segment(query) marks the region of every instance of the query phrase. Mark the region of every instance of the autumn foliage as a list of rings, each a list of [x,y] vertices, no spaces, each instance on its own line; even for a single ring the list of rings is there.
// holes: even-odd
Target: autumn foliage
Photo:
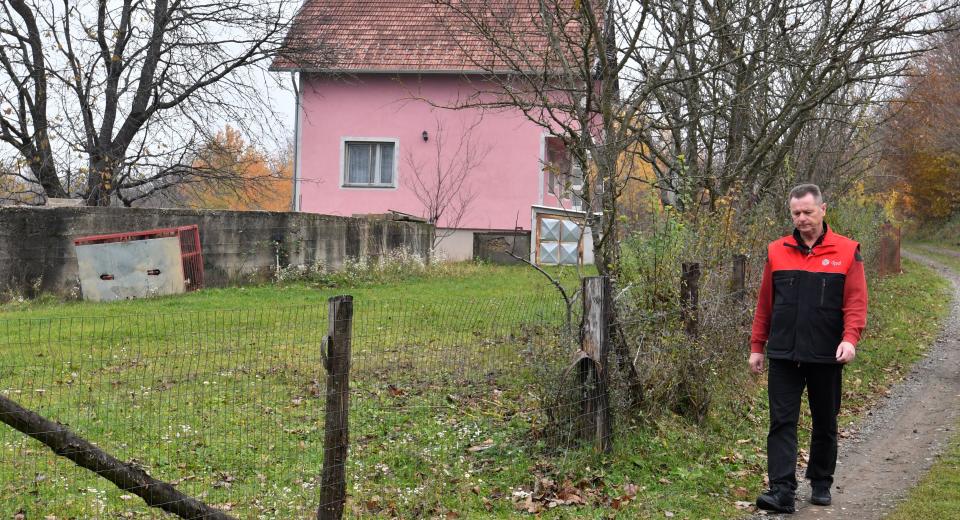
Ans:
[[[899,179],[898,193],[902,207],[908,215],[923,220],[942,220],[960,214],[960,36],[956,32],[937,36],[936,47],[914,63],[912,73],[905,82],[899,97],[891,106],[891,113],[885,131],[885,160],[892,174]]]
[[[176,197],[182,206],[206,209],[287,211],[291,208],[292,192],[292,150],[286,150],[274,158],[246,143],[239,131],[228,125],[208,141],[197,155],[192,167],[201,173],[195,182],[178,186]]]

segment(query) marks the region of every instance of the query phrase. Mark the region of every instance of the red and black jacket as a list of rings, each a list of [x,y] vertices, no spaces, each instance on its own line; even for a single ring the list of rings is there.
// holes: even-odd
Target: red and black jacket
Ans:
[[[768,252],[758,299],[751,336],[751,352],[763,353],[765,344],[768,357],[801,362],[824,363],[836,363],[836,351],[840,341],[848,341],[856,345],[866,324],[867,306],[867,289],[863,265],[858,243],[831,231],[824,222],[824,232],[811,249],[807,247],[797,232],[768,244]]]

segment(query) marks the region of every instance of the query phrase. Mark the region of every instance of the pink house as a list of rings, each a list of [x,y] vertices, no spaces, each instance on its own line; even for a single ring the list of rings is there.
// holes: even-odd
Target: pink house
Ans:
[[[294,209],[300,211],[344,216],[398,212],[434,220],[438,230],[437,254],[454,261],[472,258],[475,232],[530,232],[531,249],[521,253],[540,263],[593,262],[589,234],[582,234],[574,219],[582,214],[575,192],[582,175],[572,167],[561,141],[516,109],[462,108],[463,102],[497,87],[476,64],[485,58],[482,42],[464,46],[463,35],[451,35],[450,26],[440,21],[447,15],[434,0],[396,0],[388,2],[365,0],[307,0],[295,19],[289,38],[320,42],[315,55],[279,57],[270,69],[298,75]],[[511,12],[520,20],[533,20],[537,12],[536,0],[517,0]]]

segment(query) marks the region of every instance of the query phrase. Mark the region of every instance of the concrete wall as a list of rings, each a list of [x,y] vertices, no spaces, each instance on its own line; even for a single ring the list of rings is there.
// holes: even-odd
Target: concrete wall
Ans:
[[[508,253],[524,258],[528,256],[531,249],[531,233],[526,231],[478,232],[474,234],[473,247],[474,255],[476,259],[498,264],[515,264],[523,262]]]
[[[221,286],[272,275],[277,261],[278,241],[281,265],[299,265],[319,261],[336,268],[347,258],[375,257],[385,252],[405,248],[425,256],[429,253],[433,229],[428,224],[377,219],[363,219],[302,213],[256,212],[200,210],[78,207],[70,208],[0,207],[0,291],[31,295],[38,290],[67,294],[77,289],[77,264],[72,239],[83,236],[198,224],[203,250],[206,286]]]
[[[437,230],[438,236],[444,237],[437,241],[435,254],[436,258],[442,261],[448,262],[467,261],[473,259],[473,242],[474,230],[441,228]]]

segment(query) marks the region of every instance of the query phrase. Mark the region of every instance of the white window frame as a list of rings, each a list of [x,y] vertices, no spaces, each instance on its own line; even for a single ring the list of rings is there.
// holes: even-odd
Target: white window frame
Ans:
[[[399,157],[399,139],[387,137],[342,137],[340,144],[340,159],[339,163],[340,173],[340,185],[341,189],[358,189],[362,190],[377,189],[395,190],[399,184],[399,169],[398,165]],[[392,182],[389,184],[352,184],[348,182],[347,167],[347,144],[356,142],[363,143],[392,143],[394,147],[393,172]],[[377,164],[376,169],[376,175],[379,176],[380,158],[380,154],[377,152],[376,157]]]

